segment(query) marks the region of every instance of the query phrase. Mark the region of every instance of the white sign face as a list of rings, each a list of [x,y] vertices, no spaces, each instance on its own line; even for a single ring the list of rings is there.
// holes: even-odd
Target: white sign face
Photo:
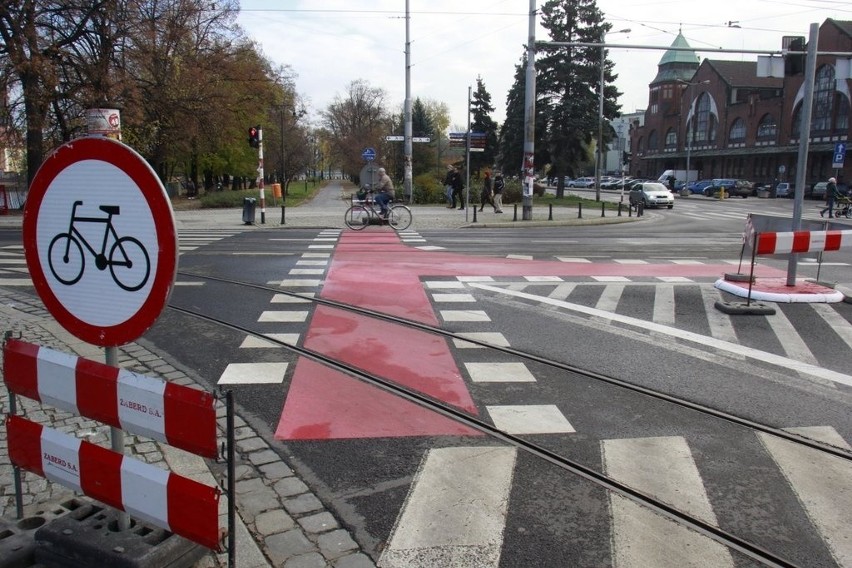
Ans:
[[[105,137],[87,137],[67,143],[48,156],[32,182],[24,215],[23,232],[27,263],[37,291],[48,309],[62,326],[81,339],[102,346],[119,345],[137,339],[154,323],[165,305],[173,285],[177,263],[177,240],[171,206],[162,184],[146,161],[127,146]]]
[[[48,286],[59,301],[76,318],[93,326],[112,327],[125,321],[139,310],[153,285],[151,271],[158,261],[158,245],[154,219],[135,183],[125,172],[113,165],[102,161],[88,160],[78,162],[63,170],[48,187],[37,217],[36,245]],[[62,189],[71,186],[79,189],[73,192]]]

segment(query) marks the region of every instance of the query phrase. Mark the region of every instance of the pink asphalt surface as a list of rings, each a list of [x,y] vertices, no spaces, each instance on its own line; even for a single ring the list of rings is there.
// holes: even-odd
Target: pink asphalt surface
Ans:
[[[424,251],[404,245],[393,231],[369,229],[363,232],[343,232],[334,252],[321,293],[321,297],[431,325],[441,325],[421,280],[427,277],[492,276],[551,276],[574,277],[604,276],[645,277],[649,276],[720,277],[732,266],[703,264],[697,265],[657,264],[632,265],[515,260],[493,257],[478,257],[446,252]],[[449,435],[474,435],[478,433],[440,415],[403,400],[356,379],[302,358],[297,362],[275,438],[290,440]],[[445,338],[325,306],[316,307],[304,343],[305,347],[425,394],[477,416],[478,412]],[[783,272],[767,267],[756,267],[757,277],[781,277]]]

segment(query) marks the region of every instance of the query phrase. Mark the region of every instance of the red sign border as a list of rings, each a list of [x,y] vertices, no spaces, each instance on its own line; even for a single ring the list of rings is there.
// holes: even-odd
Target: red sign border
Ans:
[[[34,286],[48,310],[65,329],[83,341],[103,347],[113,347],[131,342],[142,336],[159,317],[167,302],[174,284],[177,268],[178,244],[173,212],[165,189],[153,169],[136,151],[120,142],[104,137],[85,137],[66,143],[49,155],[37,172],[30,187],[23,216],[23,239],[25,256]],[[69,166],[84,160],[100,160],[120,169],[133,180],[146,200],[154,220],[158,247],[157,264],[154,268],[154,279],[147,298],[137,311],[126,320],[113,326],[97,326],[86,323],[72,314],[55,295],[48,284],[37,250],[37,233],[38,213],[49,186],[58,175]]]

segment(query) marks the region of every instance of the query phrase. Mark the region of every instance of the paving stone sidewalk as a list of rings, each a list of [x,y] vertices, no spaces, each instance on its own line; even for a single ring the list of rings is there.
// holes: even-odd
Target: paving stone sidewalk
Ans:
[[[236,566],[250,568],[270,566],[290,568],[366,568],[376,566],[370,557],[363,553],[350,534],[282,458],[241,417],[235,416],[236,455],[236,499],[238,515]],[[81,342],[57,324],[38,298],[21,292],[0,288],[0,332],[10,332],[13,337],[70,354],[104,362],[104,354],[101,348]],[[147,463],[157,465],[211,485],[224,480],[225,465],[207,460],[143,437],[127,434],[125,453]],[[31,420],[93,443],[109,447],[109,427],[17,396],[17,412]],[[138,373],[161,378],[181,385],[197,387],[191,371],[181,369],[144,345],[144,340],[119,348],[119,366]],[[58,502],[76,496],[71,490],[28,472],[22,472],[24,516],[32,515],[46,504]],[[13,522],[16,518],[13,471],[9,458],[5,424],[0,423],[0,517]],[[197,568],[227,567],[227,555],[211,553],[195,564]],[[1,379],[0,410],[4,415],[10,412],[10,397]],[[224,440],[225,422],[224,404],[220,403],[218,410],[220,440]],[[222,496],[220,526],[227,526]]]

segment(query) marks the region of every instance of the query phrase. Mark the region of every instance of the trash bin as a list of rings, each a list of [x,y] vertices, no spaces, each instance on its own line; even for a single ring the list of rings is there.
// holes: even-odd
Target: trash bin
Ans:
[[[243,208],[242,219],[245,224],[249,225],[255,223],[255,215],[256,199],[246,197],[243,201]]]

